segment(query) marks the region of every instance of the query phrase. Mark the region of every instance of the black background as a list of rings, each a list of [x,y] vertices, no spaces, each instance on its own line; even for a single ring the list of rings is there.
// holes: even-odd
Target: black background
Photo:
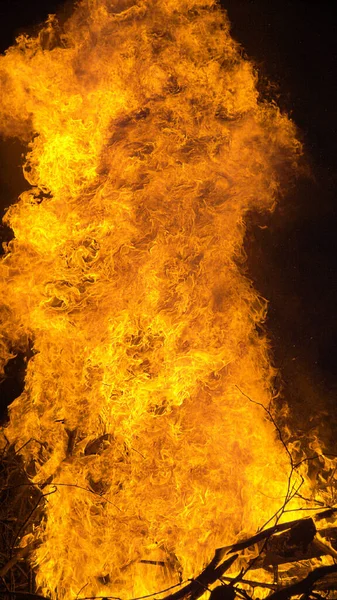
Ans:
[[[311,3],[304,0],[222,0],[222,6],[227,10],[232,26],[232,34],[259,69],[262,81],[269,80],[275,84],[274,96],[282,109],[289,113],[299,128],[314,175],[311,180],[301,180],[280,203],[274,214],[269,217],[250,216],[246,242],[249,275],[260,292],[270,301],[267,325],[276,366],[281,369],[283,394],[290,406],[290,424],[295,436],[308,435],[317,430],[330,451],[336,450],[337,416],[336,398],[337,386],[337,221],[336,217],[337,149],[337,15],[333,3]],[[0,52],[4,51],[21,31],[31,31],[51,13],[56,12],[63,4],[54,0],[0,0]],[[22,148],[16,141],[0,142],[0,208],[2,212],[26,186],[20,170]],[[24,359],[19,356],[8,368],[8,377],[0,389],[2,407],[21,392],[24,373]],[[2,240],[7,239],[9,232],[2,228]]]

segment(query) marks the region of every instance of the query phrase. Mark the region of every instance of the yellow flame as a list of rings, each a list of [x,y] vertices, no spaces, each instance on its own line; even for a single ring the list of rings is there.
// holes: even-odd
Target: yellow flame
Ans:
[[[268,407],[273,379],[266,338],[255,330],[265,317],[266,306],[242,271],[246,211],[272,209],[284,174],[301,151],[292,122],[273,105],[259,102],[254,69],[230,36],[226,15],[210,0],[82,0],[62,28],[52,16],[37,37],[21,36],[0,60],[0,130],[4,136],[18,136],[29,145],[24,170],[31,187],[7,213],[6,220],[16,234],[1,264],[2,363],[6,363],[14,350],[33,342],[34,356],[29,360],[24,393],[12,404],[6,436],[20,448],[32,481],[56,492],[48,496],[44,520],[33,535],[41,542],[33,557],[40,589],[53,598],[72,599],[85,585],[85,595],[137,594],[155,591],[168,579],[187,578],[199,571],[218,545],[232,542],[244,530],[253,532],[284,502],[289,472],[288,460],[264,411],[239,391]],[[167,567],[140,563],[144,560],[163,561]]]

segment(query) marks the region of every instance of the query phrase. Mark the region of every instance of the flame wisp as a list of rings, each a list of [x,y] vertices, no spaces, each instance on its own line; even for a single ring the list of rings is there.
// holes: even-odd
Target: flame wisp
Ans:
[[[11,405],[6,436],[19,447],[32,482],[56,492],[48,496],[42,525],[31,534],[39,543],[32,556],[40,590],[59,600],[74,598],[84,585],[86,595],[137,594],[155,591],[168,579],[192,577],[211,556],[216,546],[233,540],[244,530],[255,531],[285,499],[289,462],[264,411],[241,393],[240,389],[266,407],[271,400],[274,371],[270,364],[267,339],[255,329],[265,318],[266,305],[243,274],[244,217],[248,210],[272,210],[283,176],[301,150],[292,124],[274,105],[258,101],[255,71],[230,36],[226,15],[210,0],[81,0],[62,28],[52,15],[37,37],[21,36],[0,60],[0,130],[3,135],[20,137],[28,146],[23,173],[31,186],[8,211],[5,218],[15,234],[1,263],[1,359],[4,366],[16,350],[33,346],[23,394]]]

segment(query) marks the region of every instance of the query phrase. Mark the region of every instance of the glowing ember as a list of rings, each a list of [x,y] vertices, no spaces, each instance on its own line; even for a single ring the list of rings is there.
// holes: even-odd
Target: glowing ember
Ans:
[[[62,29],[52,16],[37,38],[20,37],[0,60],[1,108],[0,132],[29,142],[24,174],[32,186],[8,212],[5,218],[16,234],[1,265],[2,360],[4,365],[14,351],[33,343],[34,355],[29,361],[24,393],[11,406],[7,437],[19,447],[32,481],[55,493],[48,496],[44,520],[32,536],[40,542],[33,555],[40,590],[60,600],[73,598],[85,585],[85,595],[144,594],[197,573],[219,545],[234,541],[243,530],[252,533],[283,503],[288,483],[288,460],[264,411],[240,392],[267,406],[271,402],[273,373],[268,356],[268,342],[255,328],[265,317],[266,304],[242,273],[244,218],[248,210],[271,210],[280,184],[280,172],[296,161],[300,149],[292,123],[273,105],[258,102],[255,73],[230,36],[226,15],[209,0],[82,0]]]

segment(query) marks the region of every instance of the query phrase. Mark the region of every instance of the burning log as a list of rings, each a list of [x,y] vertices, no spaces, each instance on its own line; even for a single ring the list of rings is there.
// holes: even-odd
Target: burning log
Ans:
[[[337,565],[331,565],[314,569],[306,578],[299,582],[276,591],[268,597],[271,600],[286,600],[294,596],[299,596],[303,594],[308,597],[314,588],[317,582],[332,574],[337,573]],[[322,580],[321,583],[322,586]]]
[[[272,527],[266,528],[253,536],[232,545],[220,548],[216,551],[222,556],[229,553],[241,551],[261,542],[272,539],[274,535],[283,532],[291,531],[290,539],[295,539],[298,532],[304,532],[305,539],[304,543],[307,539],[311,540],[316,529],[313,519],[303,518],[292,521],[283,523],[278,523]],[[315,521],[319,522],[326,519],[334,518],[337,512],[337,508],[329,508],[315,514]],[[335,532],[335,528],[323,528],[319,531],[327,536],[333,537],[333,532]],[[289,534],[288,532],[287,537],[288,539]]]
[[[321,537],[316,538],[317,530],[312,518],[307,518],[290,525],[288,530],[280,534],[272,535],[264,545],[260,544],[260,548],[263,552],[258,560],[254,561],[254,568],[280,565],[286,563],[301,561],[327,555],[337,558],[337,553],[327,541],[325,544]]]

